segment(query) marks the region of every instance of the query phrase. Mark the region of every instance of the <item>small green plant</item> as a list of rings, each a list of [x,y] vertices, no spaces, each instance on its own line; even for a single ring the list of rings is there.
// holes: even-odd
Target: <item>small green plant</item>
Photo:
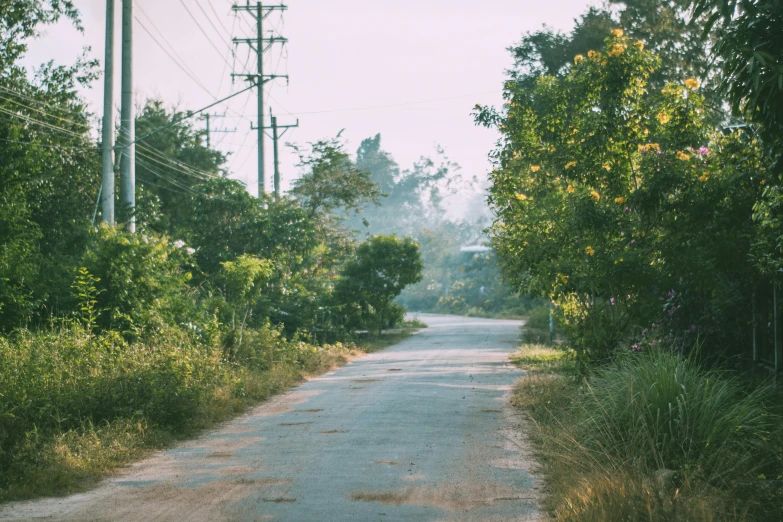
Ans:
[[[98,298],[101,294],[105,292],[105,289],[99,289],[95,286],[101,280],[92,275],[86,267],[80,267],[78,271],[72,287],[73,293],[73,297],[77,300],[80,319],[88,332],[92,332],[97,319],[102,310],[97,308]]]

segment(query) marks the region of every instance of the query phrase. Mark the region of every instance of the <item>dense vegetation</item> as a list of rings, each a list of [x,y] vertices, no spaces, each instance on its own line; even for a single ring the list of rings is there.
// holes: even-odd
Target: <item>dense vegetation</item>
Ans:
[[[357,329],[377,331],[402,323],[404,309],[392,302],[406,286],[420,281],[423,266],[418,245],[412,238],[376,235],[357,241],[346,214],[379,201],[381,191],[369,172],[354,163],[338,140],[324,140],[300,151],[302,174],[289,197],[251,197],[242,183],[227,178],[226,156],[205,146],[203,136],[178,112],[169,110],[159,101],[149,100],[137,116],[138,135],[152,134],[138,144],[136,234],[125,231],[123,214],[117,226],[104,225],[96,204],[100,183],[100,146],[93,142],[92,116],[76,92],[77,85],[95,81],[95,63],[84,60],[70,67],[45,65],[32,76],[18,64],[28,40],[45,24],[67,16],[78,24],[78,15],[70,2],[13,2],[0,5],[0,407],[0,500],[60,492],[79,487],[150,448],[226,417],[312,373],[322,371],[352,356]]]
[[[496,216],[489,232],[504,276],[516,290],[550,300],[565,343],[562,348],[525,347],[517,361],[537,374],[523,380],[514,399],[536,422],[527,429],[538,450],[548,491],[547,507],[558,520],[780,520],[781,507],[780,482],[783,478],[783,426],[778,395],[766,387],[780,369],[776,289],[780,283],[781,245],[780,237],[781,77],[781,3],[776,1],[685,1],[626,0],[610,2],[611,10],[589,9],[569,35],[545,30],[527,34],[511,51],[515,62],[505,86],[505,107],[476,107],[476,122],[498,129],[502,137],[494,153],[489,203]],[[535,309],[530,339],[540,339],[547,311]]]

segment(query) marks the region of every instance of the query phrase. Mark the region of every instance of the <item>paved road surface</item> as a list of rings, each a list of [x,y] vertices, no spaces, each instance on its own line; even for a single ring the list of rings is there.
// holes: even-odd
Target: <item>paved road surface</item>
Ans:
[[[37,519],[79,521],[264,521],[493,521],[538,520],[530,462],[517,428],[522,421],[506,404],[510,387],[521,373],[506,362],[519,336],[519,322],[430,315],[420,316],[430,327],[397,346],[361,359],[276,398],[222,428],[137,464],[92,492],[65,498],[11,504],[0,507],[0,521]]]

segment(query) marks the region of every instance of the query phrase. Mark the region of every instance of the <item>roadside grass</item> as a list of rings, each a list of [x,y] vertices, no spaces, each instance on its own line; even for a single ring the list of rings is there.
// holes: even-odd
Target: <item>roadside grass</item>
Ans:
[[[142,342],[126,343],[114,335],[95,336],[76,326],[40,333],[22,332],[9,339],[0,337],[0,502],[69,494],[87,490],[110,473],[154,451],[192,437],[305,380],[348,362],[366,352],[381,350],[411,335],[410,329],[355,344],[337,344],[319,347],[299,341],[285,340],[273,329],[247,333],[248,347],[231,360],[226,360],[223,346],[207,343],[188,332],[168,331]]]
[[[524,344],[510,359],[527,371],[514,390],[511,404],[524,410],[530,420],[525,431],[535,450],[546,492],[544,506],[555,521],[602,521],[715,521],[777,521],[783,519],[783,432],[779,415],[768,407],[776,401],[768,388],[747,388],[746,383],[721,371],[705,369],[686,358],[664,351],[628,355],[595,372],[588,379],[580,378],[573,353],[562,347]]]

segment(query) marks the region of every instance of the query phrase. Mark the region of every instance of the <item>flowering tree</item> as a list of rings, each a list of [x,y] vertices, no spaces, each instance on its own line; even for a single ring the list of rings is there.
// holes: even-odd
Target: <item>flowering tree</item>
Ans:
[[[504,136],[495,155],[497,167],[491,174],[490,204],[498,217],[492,228],[493,244],[500,256],[506,276],[523,290],[554,299],[578,349],[601,358],[659,318],[670,291],[693,287],[689,292],[700,297],[692,313],[704,320],[706,298],[717,281],[703,283],[705,263],[719,265],[721,255],[718,246],[742,238],[749,246],[752,206],[762,182],[745,164],[755,162],[753,154],[744,160],[721,151],[752,150],[738,135],[724,137],[709,128],[697,80],[687,79],[654,92],[648,90],[648,80],[661,63],[640,41],[633,42],[615,28],[602,50],[576,56],[570,69],[561,79],[542,75],[531,89],[510,82],[506,84],[504,110],[477,107],[477,122],[497,126]],[[749,247],[731,267],[752,272],[745,260]],[[731,225],[723,226],[720,204],[730,208]],[[731,190],[739,190],[749,198],[735,197]],[[720,237],[720,231],[729,230],[730,237]]]

